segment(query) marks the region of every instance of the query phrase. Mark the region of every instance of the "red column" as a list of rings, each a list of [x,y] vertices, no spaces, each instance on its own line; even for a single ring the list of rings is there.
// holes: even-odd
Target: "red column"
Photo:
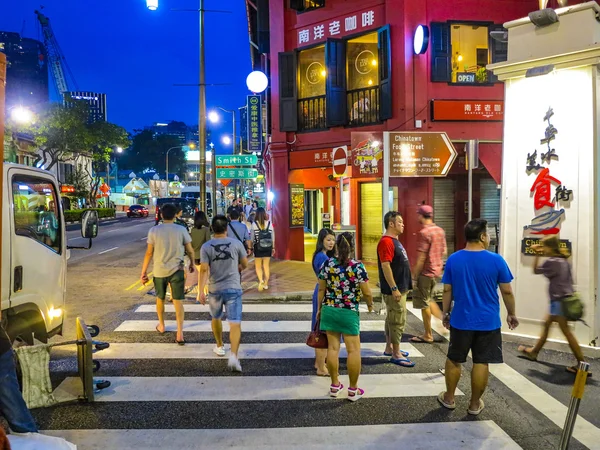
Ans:
[[[286,143],[273,143],[270,147],[270,189],[274,196],[271,205],[271,212],[272,218],[276,231],[275,245],[276,253],[276,257],[280,259],[289,259],[288,250],[289,244],[290,228],[289,215],[290,217],[289,207],[290,203],[288,183],[288,152]]]

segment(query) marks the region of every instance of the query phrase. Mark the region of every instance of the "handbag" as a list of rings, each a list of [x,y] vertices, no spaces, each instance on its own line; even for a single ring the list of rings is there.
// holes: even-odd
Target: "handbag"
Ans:
[[[326,333],[320,330],[319,325],[319,320],[317,320],[313,329],[310,333],[307,339],[306,344],[310,347],[317,349],[328,349],[328,341]]]
[[[583,317],[584,311],[584,306],[581,300],[579,293],[575,292],[570,295],[565,297],[561,300],[562,306],[562,312],[564,317],[569,321],[579,321]]]

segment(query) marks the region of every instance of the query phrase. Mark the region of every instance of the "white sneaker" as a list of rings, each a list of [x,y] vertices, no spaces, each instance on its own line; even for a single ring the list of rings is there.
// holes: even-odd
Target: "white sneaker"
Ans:
[[[242,372],[242,368],[240,362],[237,357],[238,356],[231,354],[228,361],[228,366],[231,371],[238,372]]]
[[[213,354],[214,352],[217,356],[224,357],[226,354],[225,350],[223,346],[219,347],[215,346],[213,349]]]

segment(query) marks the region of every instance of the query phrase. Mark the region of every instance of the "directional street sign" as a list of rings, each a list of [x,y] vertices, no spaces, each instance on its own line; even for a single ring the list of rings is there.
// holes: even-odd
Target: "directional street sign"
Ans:
[[[216,166],[255,166],[258,162],[258,157],[255,155],[216,155]]]
[[[258,177],[258,169],[240,168],[217,168],[216,174],[218,179],[253,179]]]
[[[446,133],[440,132],[390,132],[386,143],[389,147],[389,177],[396,177],[445,177],[448,173],[457,156],[457,153]]]

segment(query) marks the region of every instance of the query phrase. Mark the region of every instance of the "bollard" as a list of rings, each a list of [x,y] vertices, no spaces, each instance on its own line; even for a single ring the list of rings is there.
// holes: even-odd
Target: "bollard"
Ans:
[[[564,450],[568,449],[570,439],[571,439],[581,400],[582,399],[589,370],[590,364],[580,360],[576,377],[568,410],[559,445],[559,450]]]

